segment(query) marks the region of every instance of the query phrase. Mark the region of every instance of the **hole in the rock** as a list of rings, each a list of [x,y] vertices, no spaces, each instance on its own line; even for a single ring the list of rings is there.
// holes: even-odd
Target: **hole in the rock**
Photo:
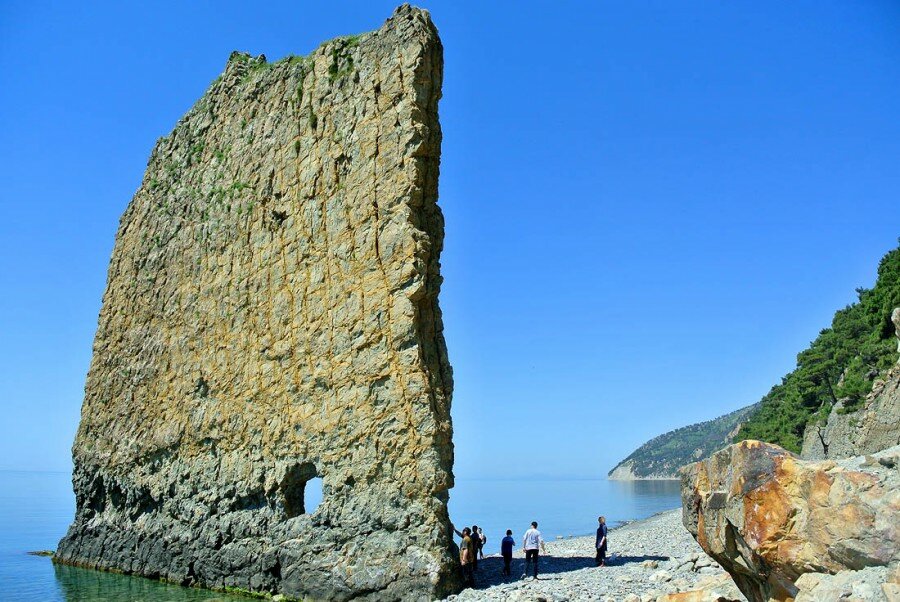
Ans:
[[[287,219],[288,215],[286,211],[280,211],[273,209],[271,213],[273,221],[275,225],[280,226]]]
[[[206,380],[201,376],[197,381],[195,385],[195,392],[199,397],[204,398],[208,396],[209,392],[209,386]]]
[[[305,507],[308,514],[314,513],[320,504],[323,498],[323,480],[319,476],[308,481],[306,485],[305,500]]]
[[[287,518],[292,518],[300,515],[314,512],[322,499],[322,479],[318,477],[318,471],[312,463],[302,463],[288,469],[281,484],[281,488],[285,514]]]

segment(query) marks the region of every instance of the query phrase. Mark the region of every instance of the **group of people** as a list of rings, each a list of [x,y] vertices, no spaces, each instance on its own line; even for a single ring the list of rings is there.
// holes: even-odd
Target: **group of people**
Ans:
[[[463,578],[466,586],[474,586],[474,575],[477,568],[478,557],[484,558],[483,549],[487,541],[487,537],[483,534],[483,530],[474,524],[471,528],[465,527],[460,531],[453,527],[454,532],[462,539],[460,546],[460,561],[462,566]],[[511,530],[506,532],[511,535]]]
[[[465,586],[474,587],[479,557],[484,558],[483,550],[488,539],[477,525],[466,527],[461,531],[453,527],[454,532],[462,539],[460,546],[460,558]],[[531,571],[534,580],[538,580],[538,563],[540,552],[546,553],[544,541],[538,528],[538,524],[535,520],[524,534],[522,540],[522,550],[525,556],[524,572],[520,578],[525,579]],[[595,542],[596,552],[596,565],[600,567],[605,566],[608,541],[608,532],[604,516],[599,516]],[[503,576],[511,576],[511,565],[515,540],[512,536],[512,530],[507,529],[505,537],[501,541],[501,556],[503,560]]]

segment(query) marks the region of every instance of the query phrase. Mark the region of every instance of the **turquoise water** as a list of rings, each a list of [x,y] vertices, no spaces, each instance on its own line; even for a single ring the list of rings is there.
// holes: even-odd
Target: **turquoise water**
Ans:
[[[165,584],[153,580],[54,565],[49,558],[29,555],[28,551],[53,550],[74,516],[74,496],[71,489],[70,475],[66,473],[0,471],[0,601],[131,602],[139,601],[180,602],[210,600],[247,602],[248,598]]]
[[[68,602],[133,601],[175,602],[205,600],[238,601],[246,598],[169,585],[146,579],[53,565],[48,558],[28,555],[28,551],[53,550],[73,518],[74,502],[69,473],[0,471],[0,601],[64,601]],[[591,533],[595,528],[597,515],[604,514],[610,524],[645,517],[680,505],[678,482],[612,482],[604,480],[516,481],[498,481],[458,479],[450,500],[451,516],[459,528],[476,523],[482,526],[489,539],[485,552],[495,552],[503,533],[510,527],[518,538],[532,520],[537,520],[546,539]]]

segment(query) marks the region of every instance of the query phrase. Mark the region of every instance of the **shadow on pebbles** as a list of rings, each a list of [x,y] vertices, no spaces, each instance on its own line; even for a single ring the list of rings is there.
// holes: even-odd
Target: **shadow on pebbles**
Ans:
[[[463,590],[460,594],[450,596],[445,600],[460,602],[491,600],[531,602],[601,601],[630,602],[652,602],[667,594],[695,590],[713,581],[730,580],[724,570],[707,556],[682,525],[680,508],[612,529],[609,533],[609,561],[606,567],[595,567],[594,536],[563,538],[547,543],[547,553],[540,558],[538,579],[522,578],[524,559],[520,550],[515,553],[512,566],[513,577],[502,576],[503,563],[498,553],[479,561],[475,587]],[[734,587],[735,599],[744,600]]]

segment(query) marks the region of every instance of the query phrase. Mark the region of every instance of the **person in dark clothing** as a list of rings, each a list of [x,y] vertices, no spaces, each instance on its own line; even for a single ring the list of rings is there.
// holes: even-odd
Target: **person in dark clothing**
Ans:
[[[513,554],[513,550],[515,543],[511,530],[507,530],[506,535],[501,542],[501,554],[504,562],[503,575],[507,576],[511,576],[511,562]]]
[[[601,516],[598,519],[599,525],[596,534],[596,565],[599,567],[605,566],[606,562],[607,540],[608,531],[605,522],[605,517]]]
[[[479,534],[479,529],[477,525],[473,525],[471,529],[471,536],[473,544],[475,548],[475,552],[473,560],[473,571],[478,571],[478,546],[480,542]]]

